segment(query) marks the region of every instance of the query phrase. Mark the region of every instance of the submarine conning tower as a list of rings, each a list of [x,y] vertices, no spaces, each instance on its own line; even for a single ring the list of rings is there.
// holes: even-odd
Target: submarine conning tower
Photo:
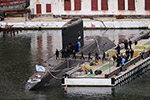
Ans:
[[[77,44],[75,43],[80,42],[81,43],[81,47],[84,46],[84,41],[83,26],[83,20],[80,18],[75,18],[71,20],[70,21],[63,25],[62,30],[62,48],[65,49],[67,45],[68,46],[70,44]]]

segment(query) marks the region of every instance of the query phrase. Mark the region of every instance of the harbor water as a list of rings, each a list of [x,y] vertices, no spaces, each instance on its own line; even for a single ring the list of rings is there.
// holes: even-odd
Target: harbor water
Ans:
[[[130,81],[126,83],[121,86],[111,87],[73,87],[67,88],[67,94],[60,85],[51,85],[36,91],[25,91],[24,87],[28,79],[35,71],[35,64],[40,64],[42,63],[54,54],[56,49],[60,50],[62,47],[62,41],[61,30],[40,30],[42,31],[34,30],[24,30],[26,31],[19,32],[15,34],[4,34],[0,31],[0,100],[149,100],[150,98],[149,89],[150,91],[150,72],[145,73],[142,75],[138,76],[131,81]],[[148,32],[150,30],[102,30],[97,29],[93,30],[84,30],[84,37],[97,36],[107,37],[108,38],[113,41],[117,44],[123,40],[126,39],[136,36],[143,31],[147,31]]]

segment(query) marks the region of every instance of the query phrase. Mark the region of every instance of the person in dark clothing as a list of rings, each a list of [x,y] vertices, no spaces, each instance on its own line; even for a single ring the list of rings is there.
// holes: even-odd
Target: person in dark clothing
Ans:
[[[78,52],[78,43],[76,43],[75,47],[75,51]]]
[[[132,42],[129,38],[129,44],[130,50],[132,48],[131,45],[132,47]]]
[[[85,59],[82,51],[81,54],[80,59]]]
[[[119,43],[115,49],[117,50],[117,54],[120,54],[120,46]]]
[[[113,64],[115,62],[117,58],[115,54],[111,57],[113,58]]]
[[[56,60],[59,56],[59,52],[57,48],[56,51]]]
[[[73,50],[77,49],[76,48],[76,45],[74,43],[72,46],[72,52],[73,54]]]
[[[70,46],[68,46],[67,49],[67,57],[70,57],[71,51]]]
[[[73,43],[70,47],[71,51],[71,55],[72,54],[74,49],[73,45],[74,47]]]
[[[127,62],[129,58],[130,53],[129,49],[126,49],[125,54],[126,54],[125,61]]]
[[[91,53],[92,52],[88,51],[88,60],[92,59],[91,58]]]
[[[126,55],[125,60],[125,62],[128,62],[129,58],[129,55]]]
[[[122,59],[120,55],[118,55],[117,58],[117,63],[116,67],[119,67],[121,65],[122,61]]]
[[[99,60],[99,57],[97,52],[95,50],[95,60]]]
[[[103,53],[102,61],[103,59],[104,61],[106,56],[104,50]]]
[[[72,59],[76,59],[76,53],[74,49],[73,51],[73,55]]]
[[[130,53],[129,49],[126,49],[125,54],[127,55],[131,54]]]
[[[127,49],[128,49],[128,43],[126,39],[123,43],[124,43],[124,48]]]
[[[64,58],[67,58],[67,49],[65,49],[64,52]]]
[[[136,46],[138,42],[135,40],[135,44]]]
[[[131,47],[130,53],[130,57],[133,58],[134,51]]]
[[[64,58],[64,50],[63,48],[61,52],[62,58]]]

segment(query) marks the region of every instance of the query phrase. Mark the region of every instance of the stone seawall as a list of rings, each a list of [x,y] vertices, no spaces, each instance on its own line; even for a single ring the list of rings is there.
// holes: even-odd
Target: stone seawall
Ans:
[[[84,29],[98,29],[96,28],[101,29],[139,29],[141,28],[146,29],[150,29],[150,20],[146,19],[147,20],[131,20],[133,19],[127,20],[122,20],[124,19],[116,20],[111,19],[113,20],[108,19],[110,20],[83,20],[83,25]],[[61,29],[61,27],[68,21],[64,20],[62,20],[56,21],[58,20],[55,20],[51,21],[40,21],[32,22],[34,21],[20,22],[0,22],[0,26],[1,28],[5,28],[6,25],[13,25],[14,28],[18,28],[31,29],[35,29],[39,28],[46,29]]]

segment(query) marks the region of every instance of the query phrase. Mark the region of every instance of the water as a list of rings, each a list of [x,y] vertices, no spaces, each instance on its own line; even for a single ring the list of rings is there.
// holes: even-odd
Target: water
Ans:
[[[24,31],[20,32],[14,36],[9,35],[3,36],[0,32],[0,100],[8,100],[12,99],[17,100],[15,99],[21,100],[19,99],[32,100],[128,100],[141,100],[150,99],[150,93],[149,95],[150,85],[150,72],[149,72],[138,78],[122,86],[113,88],[109,87],[110,88],[90,87],[84,87],[68,88],[68,93],[64,93],[64,92],[61,86],[50,86],[37,91],[26,91],[24,90],[24,86],[29,77],[34,73],[35,69],[35,64],[39,64],[53,55],[56,49],[56,48],[60,50],[62,47],[61,31],[59,30],[44,30],[40,31]],[[135,36],[143,30],[85,30],[85,37],[98,35],[106,37],[110,39],[116,43],[117,44],[118,43],[120,38],[125,38],[127,39],[133,36]],[[143,31],[147,31],[149,30],[145,30]]]

